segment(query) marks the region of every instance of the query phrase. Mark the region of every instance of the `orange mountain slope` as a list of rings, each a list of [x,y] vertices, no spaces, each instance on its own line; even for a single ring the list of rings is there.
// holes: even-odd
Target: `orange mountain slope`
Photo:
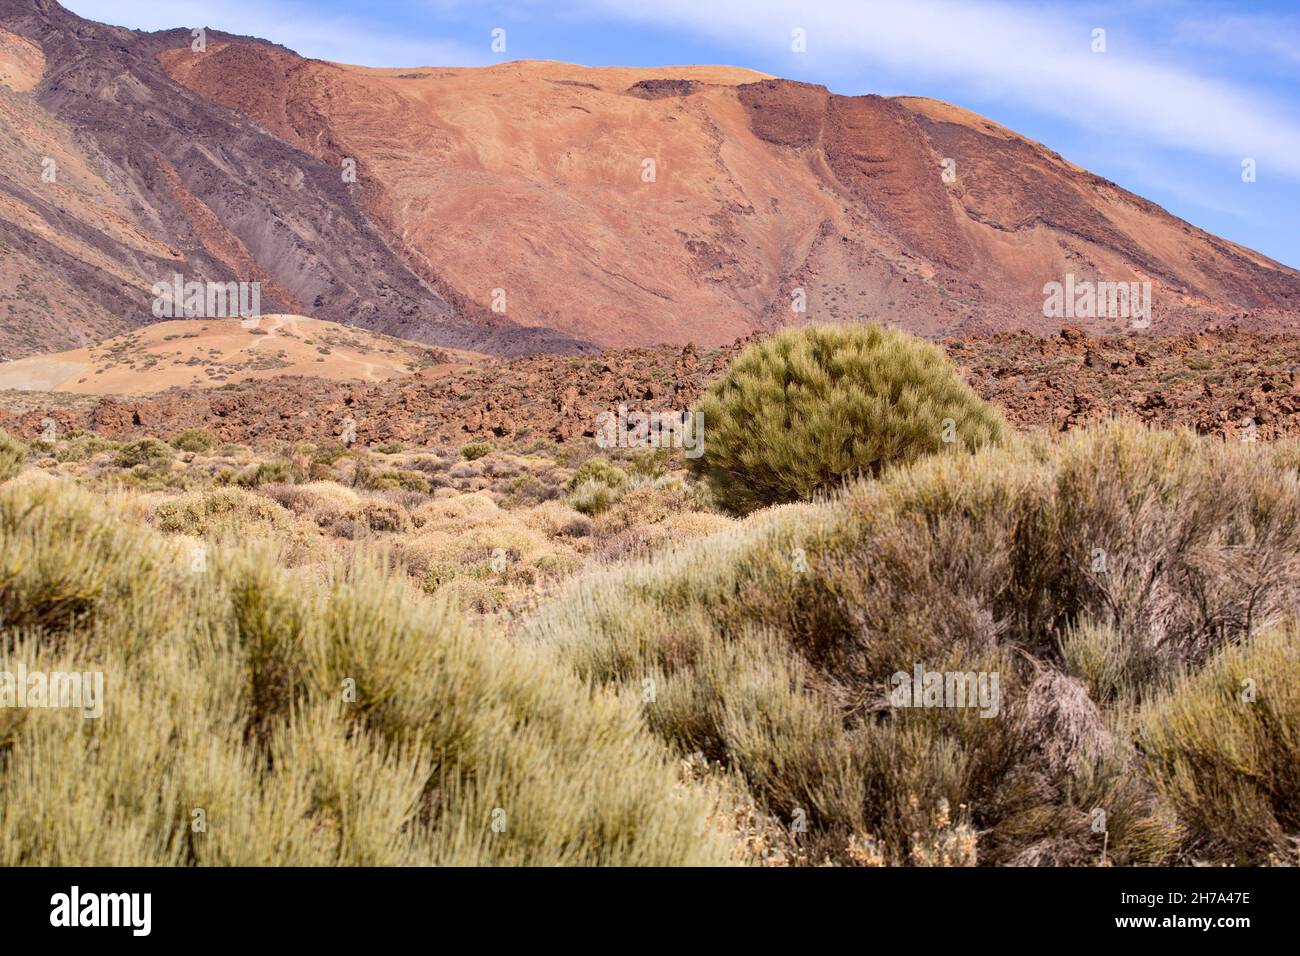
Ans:
[[[230,42],[198,56],[187,49],[167,49],[160,62],[179,83],[252,117],[279,136],[334,166],[353,159],[366,209],[410,262],[425,265],[468,299],[487,308],[504,301],[506,316],[525,325],[551,327],[602,345],[730,341],[742,333],[797,318],[884,318],[925,333],[1060,327],[1043,316],[1043,284],[1064,279],[1151,282],[1154,320],[1163,329],[1200,328],[1231,319],[1279,324],[1300,313],[1300,273],[1195,228],[1005,128],[959,108],[922,98],[838,97],[825,89],[724,67],[588,68],[553,62],[514,62],[481,69],[378,70],[308,60],[265,46]],[[801,289],[807,312],[794,312]],[[1105,331],[1107,321],[1081,323]]]

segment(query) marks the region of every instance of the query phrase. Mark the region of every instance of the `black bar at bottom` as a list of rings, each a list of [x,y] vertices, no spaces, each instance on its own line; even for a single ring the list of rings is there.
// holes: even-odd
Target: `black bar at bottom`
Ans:
[[[1007,940],[1049,931],[1061,942],[1100,938],[1186,941],[1195,936],[1229,945],[1261,929],[1275,938],[1293,927],[1296,871],[1283,869],[1042,869],[560,870],[494,869],[14,869],[0,870],[0,904],[7,942],[34,936],[109,940],[127,944],[201,942],[369,943],[400,934],[447,944],[464,933],[490,943],[515,939],[532,944],[602,938],[611,946],[645,939],[675,946],[696,932],[737,945],[774,946],[773,932],[791,931],[810,938],[848,934],[874,946],[895,938],[902,944],[958,938]]]

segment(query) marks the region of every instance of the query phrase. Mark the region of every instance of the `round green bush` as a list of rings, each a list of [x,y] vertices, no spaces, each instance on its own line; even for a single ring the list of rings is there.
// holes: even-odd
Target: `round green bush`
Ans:
[[[888,466],[946,450],[969,450],[1006,440],[1008,429],[1000,413],[975,395],[940,348],[896,329],[864,324],[808,326],[787,330],[746,349],[702,397],[696,409],[703,414],[703,454],[689,462],[695,474],[708,482],[720,506],[742,514],[763,506],[809,499],[858,476],[875,476]]]
[[[2,430],[0,430],[0,483],[7,481],[17,475],[25,462],[28,452],[28,447]]]
[[[569,506],[586,516],[594,518],[608,510],[618,499],[618,490],[603,482],[595,479],[588,479],[572,490],[568,498]]]
[[[586,460],[578,467],[568,483],[567,489],[571,492],[587,482],[592,481],[602,484],[611,489],[620,489],[628,479],[626,472],[601,457],[594,457]]]
[[[216,438],[209,430],[202,428],[190,428],[181,431],[172,437],[170,441],[171,446],[179,451],[200,453],[210,451],[216,444]]]
[[[171,448],[156,438],[146,437],[134,441],[122,447],[117,454],[116,463],[119,468],[133,468],[141,464],[152,468],[161,466],[171,462],[174,456]]]
[[[477,442],[465,445],[461,450],[462,456],[469,461],[473,461],[486,456],[495,450],[495,446],[487,442]]]

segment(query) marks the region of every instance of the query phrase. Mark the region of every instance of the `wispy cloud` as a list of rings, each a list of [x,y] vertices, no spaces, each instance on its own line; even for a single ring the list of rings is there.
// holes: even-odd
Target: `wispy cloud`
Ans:
[[[603,16],[694,30],[729,46],[789,50],[792,28],[806,29],[808,56],[833,59],[836,69],[877,65],[908,74],[967,84],[985,97],[1005,97],[1107,136],[1141,138],[1151,143],[1222,157],[1255,157],[1262,167],[1300,177],[1300,120],[1289,106],[1256,89],[1202,73],[1172,57],[1158,53],[1158,36],[1136,49],[1124,42],[1129,35],[1110,29],[1105,53],[1091,52],[1092,28],[1107,27],[1106,5],[1090,5],[1085,15],[1065,7],[1039,8],[982,0],[910,0],[906,4],[867,0],[810,0],[796,5],[782,0],[662,0],[642,6],[617,0],[593,0]],[[1125,8],[1116,6],[1115,27]]]

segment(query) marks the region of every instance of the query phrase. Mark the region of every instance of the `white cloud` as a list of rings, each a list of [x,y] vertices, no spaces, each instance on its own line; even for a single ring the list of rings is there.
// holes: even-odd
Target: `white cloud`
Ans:
[[[1116,30],[1108,30],[1107,53],[1091,52],[1091,28],[1108,26],[1098,7],[1090,7],[1087,19],[1068,10],[1037,9],[985,0],[910,0],[905,4],[868,0],[808,0],[797,4],[782,0],[661,0],[642,6],[618,0],[592,0],[603,15],[693,30],[733,46],[788,51],[793,27],[807,30],[807,56],[863,71],[873,63],[910,74],[966,83],[986,96],[1006,97],[1108,136],[1128,137],[1220,157],[1255,157],[1262,167],[1300,177],[1300,120],[1265,93],[1197,73],[1186,64],[1126,48]]]

